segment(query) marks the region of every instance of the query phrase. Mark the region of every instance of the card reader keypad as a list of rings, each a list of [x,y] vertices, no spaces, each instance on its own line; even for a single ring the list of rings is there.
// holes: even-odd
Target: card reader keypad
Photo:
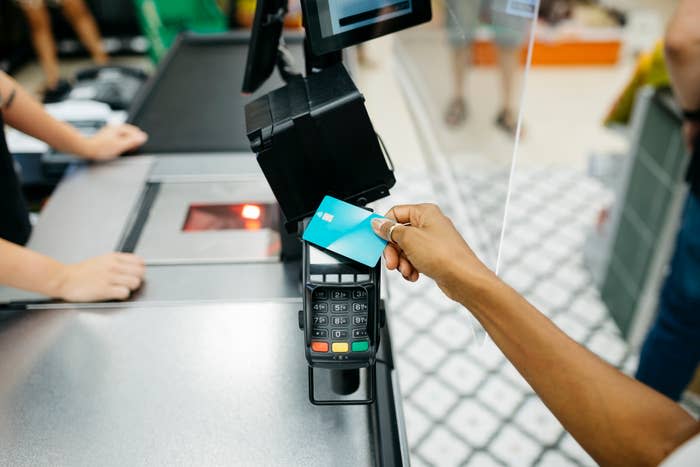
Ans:
[[[368,303],[367,291],[360,287],[337,287],[325,285],[314,290],[311,303],[313,327],[311,333],[312,338],[311,347],[312,352],[341,355],[356,352],[365,352],[369,350],[368,331],[368,312],[369,308]]]

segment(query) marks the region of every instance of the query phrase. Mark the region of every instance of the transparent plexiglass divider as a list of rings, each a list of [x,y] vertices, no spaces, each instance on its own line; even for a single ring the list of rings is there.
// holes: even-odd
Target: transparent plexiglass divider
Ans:
[[[520,139],[525,132],[521,122],[522,106],[532,54],[536,19],[539,6],[538,0],[439,0],[433,2],[433,19],[430,23],[399,33],[394,43],[396,73],[426,153],[429,168],[441,204],[477,254],[490,268],[499,273],[504,254],[503,248],[504,222]],[[483,340],[483,329],[474,321],[477,342]]]

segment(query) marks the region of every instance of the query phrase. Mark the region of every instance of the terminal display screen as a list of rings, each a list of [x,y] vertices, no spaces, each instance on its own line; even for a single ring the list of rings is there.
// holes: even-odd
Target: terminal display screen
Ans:
[[[322,35],[327,37],[356,29],[360,27],[371,25],[407,14],[412,13],[412,0],[322,0],[317,3]]]
[[[328,53],[410,27],[430,20],[432,15],[430,0],[306,0],[304,4],[307,27],[307,32],[313,51],[318,55]]]
[[[329,254],[309,244],[309,265],[334,265],[343,264],[339,257]]]

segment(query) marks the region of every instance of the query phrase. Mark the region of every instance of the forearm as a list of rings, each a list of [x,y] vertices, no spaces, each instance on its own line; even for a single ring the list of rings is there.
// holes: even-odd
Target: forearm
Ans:
[[[674,15],[669,24],[665,40],[667,65],[674,91],[681,106],[687,110],[700,110],[700,26],[700,3],[696,0],[681,0]]]
[[[64,267],[62,263],[28,249],[0,239],[0,284],[7,286],[39,293],[53,298],[59,295],[60,285],[60,278]]]
[[[599,463],[605,465],[656,465],[674,449],[698,431],[698,424],[674,402],[618,371],[565,335],[554,324],[508,286],[493,276],[478,278],[479,286],[464,288],[472,292],[459,299],[478,319],[495,342],[566,428]]]
[[[31,96],[9,76],[0,71],[0,95],[5,103],[3,107],[3,115],[7,124],[25,133],[45,142],[57,150],[84,156],[85,139],[75,128],[68,124],[57,120],[47,113],[41,104]],[[7,106],[7,99],[12,95],[14,96]]]

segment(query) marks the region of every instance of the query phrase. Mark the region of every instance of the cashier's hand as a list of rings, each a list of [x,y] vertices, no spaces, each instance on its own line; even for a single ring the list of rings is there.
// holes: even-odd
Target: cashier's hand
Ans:
[[[114,159],[122,154],[136,149],[144,144],[148,138],[147,134],[135,126],[127,124],[122,124],[118,125],[107,125],[91,136],[86,138],[84,143],[80,149],[78,154],[86,159],[100,161],[104,161]]]
[[[132,292],[140,287],[144,279],[145,267],[143,260],[135,255],[120,253],[113,253],[97,257],[75,264],[64,266],[57,279],[57,297],[70,302],[89,302],[111,300],[123,300],[128,299]]]
[[[478,286],[481,279],[494,277],[493,273],[479,260],[448,218],[442,213],[438,206],[431,204],[395,206],[387,214],[385,220],[376,219],[371,223],[375,233],[389,242],[384,252],[386,267],[390,270],[398,270],[406,280],[415,282],[421,273],[432,278],[447,296],[458,301],[471,285]],[[397,225],[390,234],[390,230],[395,223],[402,224],[410,223],[410,226]]]

